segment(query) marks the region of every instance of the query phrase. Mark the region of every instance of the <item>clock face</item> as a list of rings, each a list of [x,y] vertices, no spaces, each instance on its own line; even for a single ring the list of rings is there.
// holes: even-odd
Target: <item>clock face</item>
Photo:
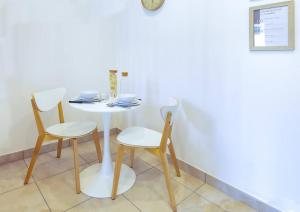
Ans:
[[[160,8],[163,4],[165,0],[141,0],[144,7],[145,8],[149,10],[156,10]]]

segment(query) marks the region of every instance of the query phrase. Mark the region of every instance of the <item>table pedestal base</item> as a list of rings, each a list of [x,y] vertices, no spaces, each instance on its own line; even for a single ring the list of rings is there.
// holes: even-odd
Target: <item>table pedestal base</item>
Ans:
[[[113,180],[113,172],[112,175],[105,175],[101,174],[101,168],[102,164],[95,164],[85,169],[80,173],[81,191],[85,194],[91,197],[100,198],[106,198],[111,197],[112,188]],[[127,191],[133,186],[136,179],[136,176],[134,171],[126,165],[122,164],[121,172],[119,182],[117,195],[121,194]],[[114,168],[114,164],[113,162],[113,166]]]

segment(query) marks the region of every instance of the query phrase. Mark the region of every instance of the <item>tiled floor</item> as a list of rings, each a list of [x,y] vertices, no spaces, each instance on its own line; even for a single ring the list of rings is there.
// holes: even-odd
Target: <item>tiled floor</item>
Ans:
[[[40,155],[36,164],[33,177],[28,185],[23,186],[23,178],[26,172],[30,159],[23,160],[0,166],[0,212],[49,211],[57,212],[62,211],[78,212],[80,211],[87,212],[91,211],[106,212],[136,212],[134,211],[165,212],[170,211],[169,202],[164,180],[159,163],[159,160],[150,154],[144,151],[137,151],[134,165],[134,169],[137,175],[137,180],[133,188],[113,201],[109,199],[99,199],[91,198],[83,194],[76,194],[75,192],[72,150],[69,146],[68,148],[63,149],[61,160],[56,158],[56,153],[52,152]],[[178,204],[178,211],[183,212],[245,212],[256,211],[240,202],[236,201],[198,179],[182,171],[182,177],[176,177],[173,170],[171,170],[172,181],[176,200]],[[93,142],[79,143],[80,161],[82,169],[96,162],[96,157],[95,148]],[[112,143],[113,157],[115,153],[115,148]],[[126,157],[124,162],[128,164],[128,157]]]

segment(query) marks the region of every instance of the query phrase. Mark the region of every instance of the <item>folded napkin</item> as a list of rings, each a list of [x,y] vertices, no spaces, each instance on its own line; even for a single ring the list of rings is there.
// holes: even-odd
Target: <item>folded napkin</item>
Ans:
[[[127,108],[140,105],[141,103],[141,101],[137,99],[131,102],[117,101],[108,103],[107,106],[109,107],[113,107],[117,106],[120,107]]]
[[[69,99],[69,103],[91,103],[100,102],[101,100],[101,99],[97,97],[95,98],[87,98],[78,97],[74,98],[70,100]]]

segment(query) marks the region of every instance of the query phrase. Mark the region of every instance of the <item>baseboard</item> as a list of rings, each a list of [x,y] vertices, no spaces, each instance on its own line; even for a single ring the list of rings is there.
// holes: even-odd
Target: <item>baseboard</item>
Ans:
[[[243,202],[253,208],[260,212],[279,212],[281,211],[248,194],[220,180],[215,177],[208,174],[201,170],[196,168],[185,162],[181,160],[178,160],[180,168],[189,174],[200,179],[206,183],[220,190],[229,196],[236,200]],[[33,151],[33,148],[13,153],[1,156],[0,157],[0,165],[11,162],[23,159],[30,157]],[[40,153],[44,153],[56,150],[57,142],[51,143],[43,146]],[[89,135],[79,139],[79,142],[86,142],[92,140],[92,136]],[[117,128],[113,128],[110,133],[113,134],[117,134],[121,132],[121,130]],[[63,147],[67,147],[70,146],[70,141],[66,140],[63,144]],[[99,136],[103,137],[103,132],[99,132]]]
[[[31,149],[28,149],[0,156],[0,165],[1,165],[19,160],[24,159],[31,157],[34,148],[29,148]],[[41,154],[53,151],[55,151],[57,146],[57,142],[50,142],[50,143],[43,145],[40,152]],[[78,139],[79,144],[80,143],[85,142],[92,140],[92,136],[90,135],[88,135]],[[63,143],[63,148],[68,147],[70,146],[70,142],[69,140],[65,140]],[[119,132],[119,129],[113,128],[115,129],[111,129],[111,134],[115,134]],[[103,131],[99,132],[99,137],[103,137]]]
[[[210,185],[220,190],[229,196],[236,200],[243,202],[248,205],[260,212],[279,212],[281,211],[277,209],[258,199],[234,187],[214,177],[207,174],[206,173],[206,177],[205,182]]]
[[[187,173],[202,180],[204,182],[214,187],[223,192],[234,199],[238,201],[240,201],[246,204],[260,212],[279,212],[281,211],[248,194],[222,181],[213,176],[210,175],[201,170],[198,169],[183,161],[178,159],[179,167]],[[170,160],[169,155],[168,158]]]

